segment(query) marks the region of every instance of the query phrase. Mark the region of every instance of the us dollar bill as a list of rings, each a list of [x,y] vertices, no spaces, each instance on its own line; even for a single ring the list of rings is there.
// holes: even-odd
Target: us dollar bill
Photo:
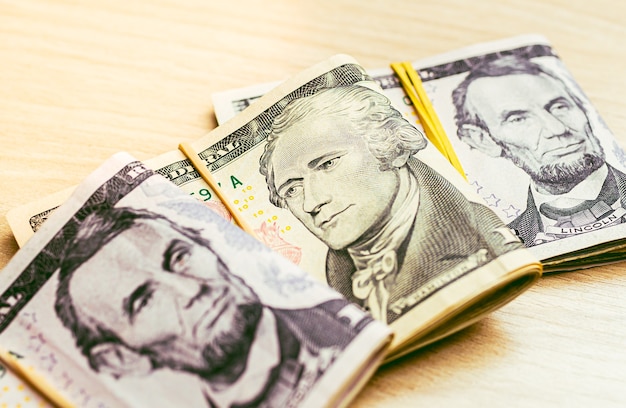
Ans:
[[[77,407],[177,406],[343,406],[357,393],[381,362],[391,339],[391,330],[293,264],[272,251],[164,178],[127,154],[117,154],[86,179],[2,271],[0,281],[0,343],[19,357],[24,367],[30,367]]]
[[[473,189],[503,221],[516,231],[535,255],[544,262],[544,272],[576,269],[624,259],[626,228],[623,222],[626,211],[626,154],[545,37],[527,35],[490,43],[480,44],[412,63],[422,79],[426,91],[462,164],[466,176]],[[213,94],[217,123],[225,123],[277,84],[269,83]],[[421,128],[412,106],[397,77],[389,68],[367,70],[387,96],[398,106],[405,118]]]
[[[523,292],[540,276],[541,266],[539,262],[416,128],[402,115],[360,65],[349,56],[337,56],[298,75],[275,88],[243,112],[192,145],[214,177],[239,216],[252,226],[259,240],[381,321],[390,324],[395,334],[387,361],[470,325]],[[146,165],[184,191],[229,218],[229,214],[186,157],[178,149],[148,161]]]
[[[572,270],[622,260],[626,255],[624,215],[626,191],[625,184],[626,155],[600,116],[568,71],[546,38],[535,35],[527,35],[473,46],[413,62],[421,77],[425,88],[461,163],[471,187],[503,221],[517,232],[531,252],[544,263],[544,272]],[[23,244],[47,217],[71,193],[70,189],[59,194],[42,199],[11,211],[7,217],[18,243]],[[218,122],[223,124],[280,83],[275,82],[214,94],[213,99]],[[398,79],[389,68],[366,71],[407,120],[421,129],[413,108]],[[522,83],[524,78],[538,86],[541,92],[533,92],[531,85]],[[495,122],[496,114],[508,116],[507,120]],[[515,105],[504,113],[496,108]],[[490,123],[478,119],[490,115]],[[492,92],[503,89],[502,96]],[[529,144],[532,139],[541,144]]]

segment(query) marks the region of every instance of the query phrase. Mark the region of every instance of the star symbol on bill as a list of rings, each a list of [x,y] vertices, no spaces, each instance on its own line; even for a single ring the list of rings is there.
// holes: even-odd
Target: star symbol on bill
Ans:
[[[509,207],[503,210],[507,218],[514,218],[518,216],[520,214],[521,210],[512,205],[509,205]]]
[[[473,182],[469,184],[474,187],[476,193],[478,194],[483,188],[477,181],[473,181]]]
[[[494,207],[498,207],[498,203],[500,202],[500,199],[498,198],[492,193],[491,195],[487,197],[483,197],[485,200],[488,206]]]
[[[31,350],[36,351],[34,352],[39,353],[41,349],[46,343],[46,341],[42,334],[41,333],[39,334],[30,336],[29,341],[28,349]]]
[[[29,330],[31,329],[33,325],[37,323],[37,318],[35,313],[31,313],[25,312],[18,321],[20,325]]]
[[[44,368],[49,372],[53,371],[58,362],[57,358],[56,357],[53,353],[49,353],[48,355],[41,356],[40,359],[41,363],[45,366]]]

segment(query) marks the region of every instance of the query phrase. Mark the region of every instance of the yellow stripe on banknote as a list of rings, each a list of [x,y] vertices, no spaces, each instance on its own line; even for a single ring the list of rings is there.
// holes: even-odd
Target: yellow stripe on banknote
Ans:
[[[391,67],[398,76],[405,92],[410,99],[412,103],[428,139],[448,160],[466,180],[465,173],[459,160],[427,95],[423,87],[421,79],[410,62],[397,63],[391,63]]]

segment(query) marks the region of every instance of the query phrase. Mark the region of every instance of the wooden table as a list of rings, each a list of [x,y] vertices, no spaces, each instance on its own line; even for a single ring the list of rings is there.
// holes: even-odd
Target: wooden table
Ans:
[[[305,2],[295,1],[108,0],[104,1],[0,0],[0,168],[1,182],[0,215],[19,205],[77,183],[113,153],[124,150],[143,160],[175,148],[179,142],[195,140],[216,126],[210,95],[214,92],[285,78],[335,53],[349,53],[368,68],[383,67],[395,60],[414,60],[475,43],[531,32],[547,35],[624,147],[626,143],[626,82],[623,78],[626,61],[625,3],[611,0],[583,1],[392,1],[322,0]],[[626,263],[571,273],[547,276],[523,296],[475,326],[380,370],[354,402],[354,407],[473,406],[626,406]],[[0,221],[0,266],[4,266],[18,249],[6,221]]]

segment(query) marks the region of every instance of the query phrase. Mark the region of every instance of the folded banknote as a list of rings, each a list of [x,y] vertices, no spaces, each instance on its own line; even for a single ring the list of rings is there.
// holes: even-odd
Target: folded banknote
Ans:
[[[390,325],[395,335],[386,360],[391,360],[468,326],[509,301],[529,287],[541,274],[541,264],[412,123],[408,121],[358,63],[348,56],[339,55],[306,70],[275,88],[239,115],[191,145],[218,183],[233,211],[249,225],[261,242],[333,289],[378,320]],[[181,151],[175,150],[145,162],[148,167],[228,219],[231,215]],[[33,222],[40,225],[54,207],[51,200],[38,208],[47,208],[13,230],[32,231]]]
[[[265,246],[174,185],[127,154],[117,154],[87,178],[3,270],[0,279],[0,343],[76,407],[267,406],[345,406],[381,363],[391,340],[391,330],[280,255]]]

